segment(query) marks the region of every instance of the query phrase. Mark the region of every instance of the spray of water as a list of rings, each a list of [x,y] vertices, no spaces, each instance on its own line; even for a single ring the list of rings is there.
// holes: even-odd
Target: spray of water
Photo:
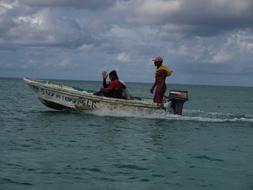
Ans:
[[[184,110],[184,111],[183,115],[176,115],[166,112],[162,110],[150,111],[145,111],[137,110],[139,111],[127,110],[114,110],[102,109],[104,110],[100,110],[92,112],[93,115],[100,116],[121,117],[132,117],[136,118],[155,119],[160,119],[176,121],[184,121],[205,122],[219,123],[230,122],[248,122],[253,123],[253,115],[236,115],[231,113],[213,112],[209,112],[198,110]]]

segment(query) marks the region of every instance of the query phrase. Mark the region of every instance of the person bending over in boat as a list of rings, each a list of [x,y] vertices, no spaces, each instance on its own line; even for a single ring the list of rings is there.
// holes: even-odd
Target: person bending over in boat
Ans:
[[[170,76],[171,75],[173,71],[169,68],[163,65],[163,59],[160,57],[156,57],[152,60],[154,63],[154,64],[157,68],[155,74],[155,81],[151,89],[150,90],[151,93],[154,94],[153,98],[153,102],[157,103],[162,105],[165,92],[166,92],[166,77]]]
[[[119,80],[118,76],[115,70],[114,70],[109,73],[109,77],[111,82],[108,84],[106,81],[108,75],[107,74],[104,70],[104,72],[102,72],[103,82],[103,88],[101,88],[99,92],[95,94],[97,95],[109,97],[123,99],[129,99],[129,96],[127,92],[126,86],[124,82]]]

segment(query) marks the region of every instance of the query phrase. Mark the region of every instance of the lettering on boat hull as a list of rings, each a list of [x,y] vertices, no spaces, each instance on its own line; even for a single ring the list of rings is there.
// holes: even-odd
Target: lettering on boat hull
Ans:
[[[58,110],[69,109],[76,109],[89,110],[93,110],[97,108],[96,104],[97,102],[93,100],[88,99],[83,97],[78,97],[55,91],[49,90],[50,89],[41,88],[34,86],[32,86],[32,88],[37,95],[39,96],[41,102],[47,106],[51,108],[58,109]]]

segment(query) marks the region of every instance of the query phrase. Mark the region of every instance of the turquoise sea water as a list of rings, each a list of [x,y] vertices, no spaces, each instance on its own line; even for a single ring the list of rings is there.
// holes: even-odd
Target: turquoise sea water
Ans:
[[[200,189],[243,190],[253,189],[253,88],[210,86],[173,85],[168,85],[169,89],[189,90],[190,101],[185,104],[183,116],[176,116],[161,112],[149,113],[118,111],[104,111],[92,113],[81,113],[51,110],[40,103],[29,88],[22,80],[12,79],[0,79],[0,189],[7,190],[31,189],[42,190],[48,189],[57,190],[81,189],[122,190],[134,189],[139,190],[157,189],[161,190],[174,189],[196,190]],[[132,83],[127,85],[134,96],[151,97],[149,90],[152,84],[136,84]],[[97,82],[69,81],[56,81],[72,86],[95,90],[100,88],[101,84]]]

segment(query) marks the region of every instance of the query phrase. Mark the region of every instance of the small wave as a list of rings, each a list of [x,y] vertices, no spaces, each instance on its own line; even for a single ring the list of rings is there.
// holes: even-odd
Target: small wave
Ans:
[[[253,117],[248,117],[251,115],[240,115],[242,116],[231,114],[233,113],[212,112],[207,112],[199,110],[187,110],[182,114],[184,115],[176,115],[160,110],[151,112],[149,111],[138,111],[116,110],[109,110],[103,109],[105,110],[101,110],[92,112],[93,115],[99,116],[120,117],[132,117],[136,118],[153,119],[162,119],[176,121],[183,121],[204,122],[218,123],[237,122],[246,122],[253,123]]]
[[[130,164],[126,164],[122,165],[123,164],[116,164],[118,165],[114,165],[118,168],[122,169],[126,169],[141,170],[147,170],[149,169],[145,168],[135,165]]]
[[[225,161],[222,159],[217,159],[219,158],[210,157],[205,155],[201,155],[199,156],[195,156],[192,158],[201,159],[202,159],[210,161],[223,162]]]
[[[11,184],[15,184],[29,186],[31,186],[34,185],[28,182],[22,182],[18,181],[8,178],[2,178],[2,182]]]

